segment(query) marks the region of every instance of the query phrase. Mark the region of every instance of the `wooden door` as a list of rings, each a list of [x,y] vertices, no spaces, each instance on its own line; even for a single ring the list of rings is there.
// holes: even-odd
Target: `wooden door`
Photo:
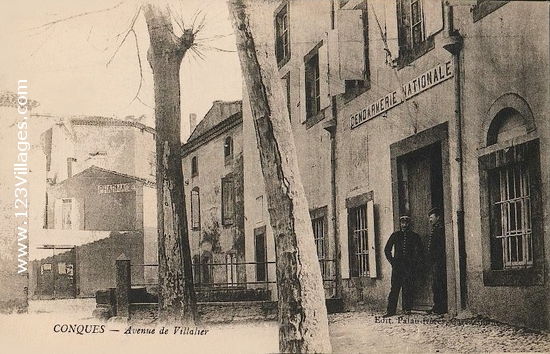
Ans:
[[[426,254],[429,236],[431,228],[427,213],[434,206],[443,207],[443,188],[441,154],[441,148],[439,143],[415,151],[399,158],[398,162],[399,174],[399,199],[400,213],[410,215],[412,219],[412,229],[420,235],[423,244],[424,254]],[[414,308],[420,310],[429,310],[433,305],[433,297],[431,287],[431,274],[425,261],[419,272],[415,285],[415,295]]]

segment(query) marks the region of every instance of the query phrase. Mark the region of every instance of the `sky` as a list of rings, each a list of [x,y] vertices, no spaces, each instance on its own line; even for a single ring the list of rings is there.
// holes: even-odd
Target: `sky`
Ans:
[[[16,2],[3,1],[0,7],[0,90],[16,92],[18,80],[27,80],[29,98],[38,101],[41,105],[32,112],[57,116],[94,115],[122,118],[130,115],[147,117],[143,123],[154,126],[152,72],[146,58],[149,41],[146,24],[142,12],[138,14],[134,26],[136,37],[131,32],[122,43],[138,7],[138,0],[97,0],[93,1],[73,0],[20,0]],[[182,109],[182,134],[184,138],[189,134],[188,115],[195,112],[200,121],[215,100],[233,101],[242,97],[240,68],[231,24],[225,0],[169,0],[171,13],[188,27],[195,19],[195,28],[204,16],[205,27],[197,36],[197,40],[208,47],[198,55],[189,51],[183,61],[180,73]],[[140,60],[143,77],[138,97],[143,103],[135,99],[140,83]],[[176,34],[181,33],[178,25],[174,25]],[[67,19],[51,25],[47,24],[62,19]],[[110,7],[110,11],[96,12]],[[89,12],[86,16],[77,16]]]

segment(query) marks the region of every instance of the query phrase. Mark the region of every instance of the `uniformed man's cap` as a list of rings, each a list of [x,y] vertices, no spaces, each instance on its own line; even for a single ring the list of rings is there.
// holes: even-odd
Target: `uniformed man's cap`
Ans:
[[[433,214],[440,216],[441,215],[441,211],[439,207],[435,207],[431,208],[428,212],[428,216],[432,215]]]
[[[400,215],[400,220],[405,221],[410,221],[411,219],[411,217],[407,215],[402,215],[401,217]]]

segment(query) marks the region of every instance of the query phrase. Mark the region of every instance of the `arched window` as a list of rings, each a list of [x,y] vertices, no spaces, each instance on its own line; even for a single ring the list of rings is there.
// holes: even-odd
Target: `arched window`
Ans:
[[[505,108],[499,112],[491,122],[487,136],[487,146],[491,145],[509,140],[521,136],[526,135],[527,131],[525,126],[523,117],[519,112],[512,108]]]
[[[226,160],[230,158],[232,158],[233,152],[233,141],[231,137],[227,137],[225,140],[224,145],[224,156]]]
[[[484,274],[484,282],[489,285],[532,285],[538,282],[537,274],[544,257],[542,251],[542,225],[540,224],[542,204],[537,194],[540,187],[540,163],[538,139],[530,138],[527,125],[531,118],[523,115],[531,110],[512,107],[500,107],[488,125],[486,139],[487,153],[479,157],[480,175],[480,191],[482,203],[481,207],[482,229],[484,236],[484,262],[490,263],[490,270]]]

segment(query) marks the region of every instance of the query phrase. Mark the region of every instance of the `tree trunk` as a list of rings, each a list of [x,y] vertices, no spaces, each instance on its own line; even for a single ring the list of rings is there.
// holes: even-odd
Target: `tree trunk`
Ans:
[[[303,353],[326,353],[331,352],[326,308],[321,273],[316,251],[307,202],[299,173],[292,131],[272,49],[268,49],[264,52],[256,51],[252,32],[259,26],[265,26],[273,21],[254,21],[250,14],[262,13],[261,9],[249,9],[259,4],[250,2],[246,7],[241,0],[230,0],[229,2],[240,60],[254,122],[272,229],[275,238],[279,321],[279,348],[280,352]],[[251,20],[253,26],[248,25]]]
[[[174,35],[170,16],[167,9],[150,4],[144,4],[143,9],[150,37],[150,47],[148,53],[148,59],[153,71],[155,107],[156,143],[156,179],[157,187],[159,286],[159,318],[162,322],[193,324],[195,320],[196,302],[192,278],[192,267],[183,189],[183,171],[182,173],[180,126],[181,122],[180,111],[180,65],[186,51],[193,43],[193,33],[187,30],[180,39]]]

